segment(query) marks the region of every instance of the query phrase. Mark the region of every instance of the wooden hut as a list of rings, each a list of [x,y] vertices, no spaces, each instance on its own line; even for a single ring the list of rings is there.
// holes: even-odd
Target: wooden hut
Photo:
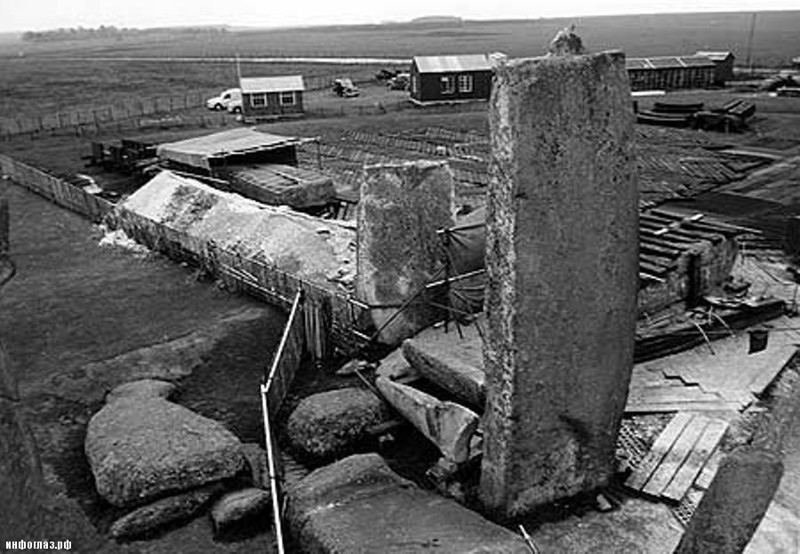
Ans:
[[[304,113],[303,94],[305,88],[302,75],[288,76],[241,78],[240,83],[242,94],[242,114],[245,121],[276,118],[284,116],[299,116]]]
[[[729,51],[699,51],[694,55],[699,56],[704,56],[710,59],[715,64],[716,68],[715,85],[724,86],[726,82],[733,79],[733,73],[735,58],[734,54]]]
[[[629,75],[631,90],[635,91],[648,90],[663,90],[707,88],[715,83],[716,75],[716,64],[705,56],[671,56],[667,57],[637,58],[628,58],[625,63]]]
[[[475,55],[427,56],[418,56],[413,58],[410,72],[411,76],[410,99],[417,104],[448,103],[481,100],[488,100],[491,92],[492,68],[489,58],[483,54]]]

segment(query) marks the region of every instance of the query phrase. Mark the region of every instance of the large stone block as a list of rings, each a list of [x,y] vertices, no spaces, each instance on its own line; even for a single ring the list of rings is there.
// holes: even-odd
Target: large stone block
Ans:
[[[316,554],[348,553],[353,554],[431,552],[439,554],[526,554],[530,551],[521,537],[453,501],[424,490],[395,474],[377,454],[353,455],[331,465],[314,471],[292,488],[286,517],[290,530],[304,552]]]
[[[183,407],[159,398],[121,398],[107,405],[90,420],[85,443],[85,451],[93,473],[98,492],[114,506],[132,506],[166,494],[189,489],[233,476],[243,469],[245,462],[239,440],[220,423],[201,416]]]
[[[485,352],[487,407],[480,495],[488,508],[504,516],[514,516],[542,504],[605,484],[612,474],[615,441],[625,404],[632,366],[638,278],[638,191],[633,149],[633,117],[624,58],[620,52],[593,55],[539,58],[511,62],[497,69],[490,109],[492,152],[487,212],[487,299],[488,331]]]
[[[730,554],[743,552],[751,539],[768,508],[779,485],[783,472],[783,465],[778,455],[766,450],[744,449],[729,454],[722,462],[708,490],[701,501],[676,550],[675,554]]]
[[[455,225],[455,202],[453,176],[445,162],[426,162],[367,166],[362,184],[358,212],[357,263],[356,292],[359,298],[368,304],[388,307],[372,310],[374,322],[379,328],[390,319],[394,318],[380,335],[380,340],[388,344],[395,344],[413,334],[430,323],[437,311],[418,301],[395,317],[398,306],[409,299],[434,276],[443,264],[443,256],[437,230]]]

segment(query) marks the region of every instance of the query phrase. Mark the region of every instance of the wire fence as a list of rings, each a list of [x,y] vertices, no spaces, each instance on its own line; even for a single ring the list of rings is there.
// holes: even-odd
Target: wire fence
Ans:
[[[328,288],[302,279],[263,260],[245,256],[234,250],[219,247],[211,240],[182,231],[154,221],[87,192],[77,186],[4,155],[0,155],[0,171],[18,184],[61,206],[79,214],[96,223],[105,222],[109,227],[121,229],[135,241],[178,261],[184,261],[202,269],[225,285],[228,290],[244,293],[266,302],[288,310],[296,294],[301,291],[304,299],[303,326],[308,351],[314,358],[321,359],[338,350],[344,354],[354,353],[365,345],[373,327],[369,307],[359,302],[349,293]]]
[[[188,92],[178,95],[170,95],[122,100],[110,105],[82,109],[58,111],[54,113],[43,113],[31,116],[0,117],[0,140],[9,140],[19,136],[28,136],[32,138],[56,134],[65,130],[80,135],[106,129],[126,129],[179,124],[185,125],[220,126],[235,122],[228,113],[211,115],[189,116],[181,115],[180,119],[169,121],[169,115],[206,107],[206,100],[220,91],[208,89]],[[324,90],[332,87],[334,80],[342,76],[342,72],[304,77],[306,91]],[[354,83],[364,83],[373,80],[370,70],[360,70],[353,77]],[[334,115],[335,110],[319,108],[320,116]]]

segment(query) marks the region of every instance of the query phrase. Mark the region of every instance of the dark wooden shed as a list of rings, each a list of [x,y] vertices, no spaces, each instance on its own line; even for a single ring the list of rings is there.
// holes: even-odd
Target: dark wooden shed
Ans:
[[[483,54],[473,55],[429,56],[413,57],[410,74],[411,80],[410,97],[413,102],[421,104],[464,102],[479,100],[488,100],[491,92],[492,68],[489,58]]]
[[[704,56],[710,59],[716,65],[715,84],[722,86],[728,81],[733,80],[733,74],[735,59],[735,55],[729,51],[698,51],[695,56]]]
[[[284,116],[298,116],[304,114],[303,93],[305,89],[302,75],[288,76],[241,78],[240,83],[242,94],[242,112],[243,118],[246,122],[255,120],[276,118]]]
[[[706,56],[670,56],[668,57],[636,58],[629,58],[625,61],[630,81],[631,90],[635,91],[648,90],[659,90],[690,89],[707,88],[715,83],[716,65]]]

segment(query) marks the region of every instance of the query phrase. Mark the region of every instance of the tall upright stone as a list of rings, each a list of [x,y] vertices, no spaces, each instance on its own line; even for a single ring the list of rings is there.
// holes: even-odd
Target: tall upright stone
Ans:
[[[447,164],[443,162],[420,161],[395,164],[380,164],[366,167],[358,210],[356,295],[362,301],[375,307],[371,313],[377,329],[386,325],[379,336],[382,343],[395,344],[412,335],[432,322],[436,310],[425,304],[423,295],[413,301],[398,314],[398,307],[410,300],[434,277],[443,265],[443,253],[437,230],[455,225],[455,202],[453,176]]]
[[[497,68],[490,109],[492,151],[487,216],[487,297],[488,331],[484,356],[487,375],[487,407],[480,493],[486,507],[500,517],[514,517],[538,506],[606,484],[612,475],[615,446],[632,370],[638,278],[638,193],[633,151],[633,113],[623,53],[604,53],[593,55],[566,55],[514,61]]]

